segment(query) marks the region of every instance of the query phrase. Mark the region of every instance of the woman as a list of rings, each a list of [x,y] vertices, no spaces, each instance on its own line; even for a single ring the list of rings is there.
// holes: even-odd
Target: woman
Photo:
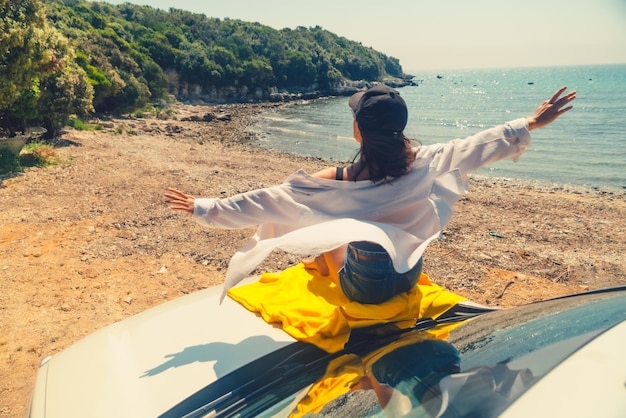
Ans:
[[[414,148],[403,133],[408,117],[406,105],[399,92],[383,85],[353,95],[348,102],[354,114],[354,137],[360,144],[360,152],[349,167],[331,167],[311,175],[301,170],[291,175],[281,185],[247,192],[224,199],[200,199],[171,188],[164,194],[171,209],[191,213],[200,224],[228,228],[241,228],[258,225],[256,235],[231,259],[225,282],[225,291],[246,276],[275,248],[298,254],[322,254],[304,262],[307,268],[313,269],[337,282],[348,298],[361,303],[380,303],[414,286],[420,276],[422,255],[429,242],[437,237],[452,215],[454,205],[465,192],[468,174],[487,164],[509,157],[516,161],[530,144],[530,131],[548,125],[573,107],[568,104],[576,98],[575,91],[564,94],[566,87],[562,87],[548,100],[542,103],[530,117],[518,119],[460,140]]]

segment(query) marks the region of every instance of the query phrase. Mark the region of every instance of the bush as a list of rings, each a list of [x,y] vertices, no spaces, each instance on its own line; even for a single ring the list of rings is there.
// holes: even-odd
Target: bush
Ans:
[[[98,124],[92,124],[84,122],[82,119],[78,118],[71,118],[68,122],[68,126],[69,126],[77,130],[86,131],[102,130],[102,126]]]
[[[22,171],[22,168],[20,162],[19,156],[18,156],[11,152],[9,152],[6,149],[0,148],[0,174],[16,172]]]
[[[25,146],[23,151],[19,156],[21,165],[25,167],[33,167],[31,166],[44,167],[62,163],[61,162],[54,148],[51,144],[44,142],[31,142]]]
[[[28,167],[45,167],[62,163],[56,153],[55,149],[51,144],[44,142],[31,142],[24,147],[20,154],[16,155],[0,147],[0,174],[14,173],[21,172]]]

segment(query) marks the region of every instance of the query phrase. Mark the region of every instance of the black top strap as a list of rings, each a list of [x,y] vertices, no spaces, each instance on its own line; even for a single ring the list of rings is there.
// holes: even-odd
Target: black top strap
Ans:
[[[344,167],[336,167],[336,180],[343,180],[343,175]]]

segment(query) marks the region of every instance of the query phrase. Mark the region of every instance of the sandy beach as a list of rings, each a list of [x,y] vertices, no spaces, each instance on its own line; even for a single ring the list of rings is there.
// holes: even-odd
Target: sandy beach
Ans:
[[[221,230],[204,228],[166,206],[162,196],[166,187],[174,187],[197,196],[226,196],[278,183],[300,167],[311,173],[332,163],[317,159],[292,156],[259,149],[253,145],[254,136],[245,130],[258,112],[271,111],[277,104],[207,106],[178,104],[161,117],[100,119],[103,130],[90,132],[67,129],[53,151],[60,163],[44,168],[31,168],[18,175],[0,177],[0,416],[24,417],[39,361],[98,329],[173,298],[222,283],[230,256],[250,238],[254,230]],[[426,252],[424,269],[433,281],[475,301],[492,306],[508,307],[561,295],[626,284],[626,194],[525,185],[484,179],[471,181],[469,194],[460,201],[451,223]],[[297,256],[275,252],[256,271],[276,271],[300,262]]]

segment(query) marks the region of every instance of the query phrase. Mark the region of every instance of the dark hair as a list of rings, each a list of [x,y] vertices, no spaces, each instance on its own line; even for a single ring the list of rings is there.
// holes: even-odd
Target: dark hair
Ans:
[[[414,406],[422,402],[425,393],[439,394],[439,382],[444,377],[461,372],[460,365],[461,361],[459,353],[455,347],[446,341],[435,339],[426,339],[411,344],[399,347],[379,358],[371,367],[372,374],[379,383],[383,383],[401,392],[410,398]]]
[[[376,182],[390,178],[397,178],[406,174],[409,170],[410,165],[414,162],[415,158],[411,139],[407,138],[402,132],[391,133],[387,132],[369,131],[365,130],[360,132],[362,139],[361,146],[353,161],[355,161],[360,157],[362,163],[358,168],[358,172],[354,173],[355,180],[364,169],[368,170],[370,181]]]

